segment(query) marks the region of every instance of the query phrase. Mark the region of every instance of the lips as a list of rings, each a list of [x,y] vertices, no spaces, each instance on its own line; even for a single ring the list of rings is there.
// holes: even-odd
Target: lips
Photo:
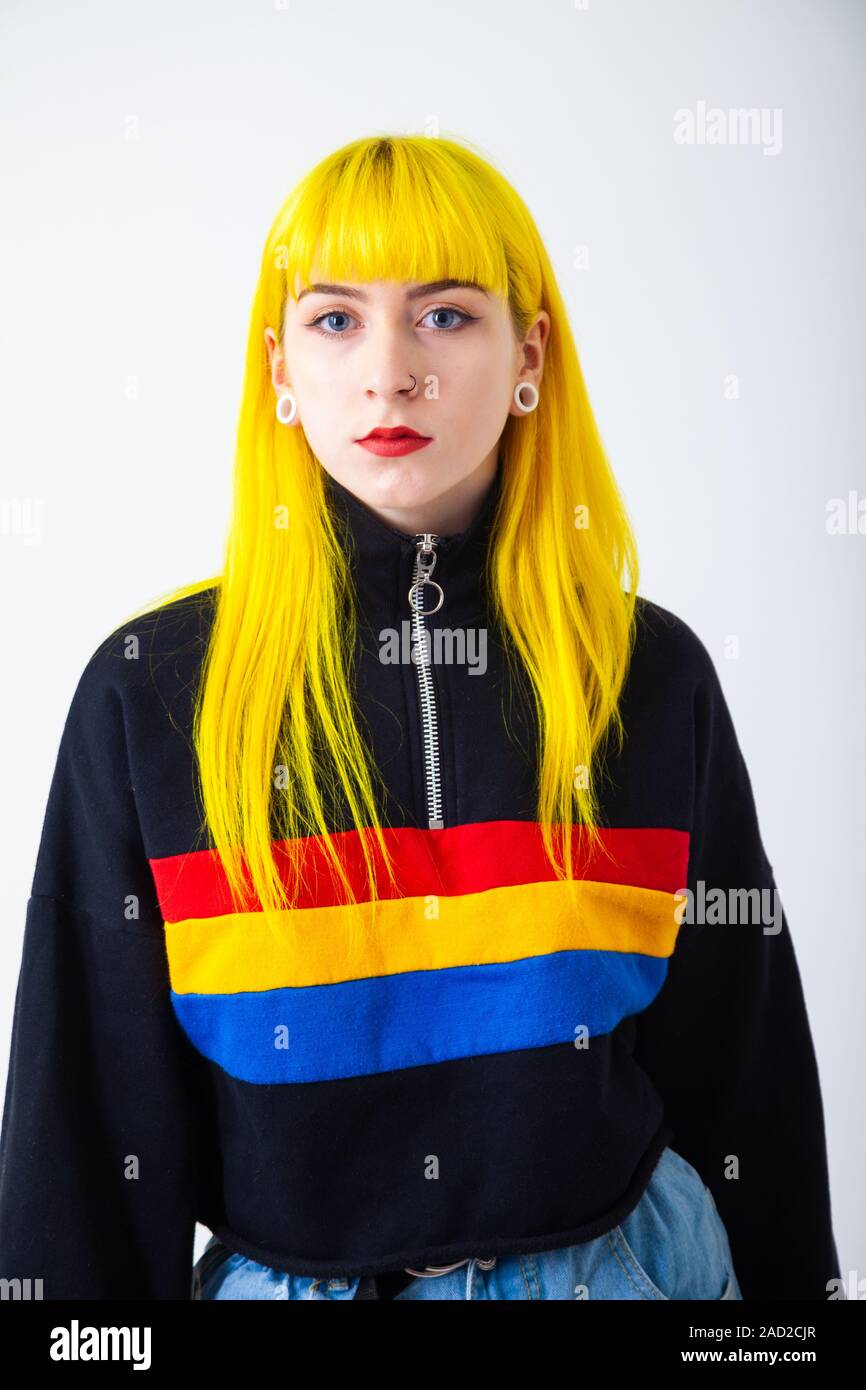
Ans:
[[[377,427],[356,442],[362,443],[370,439],[395,439],[403,437],[418,439],[428,439],[409,426],[397,426],[395,427]]]
[[[432,442],[431,438],[420,434],[409,426],[396,426],[394,427],[377,427],[355,442],[367,451],[381,457],[396,457],[422,449]]]

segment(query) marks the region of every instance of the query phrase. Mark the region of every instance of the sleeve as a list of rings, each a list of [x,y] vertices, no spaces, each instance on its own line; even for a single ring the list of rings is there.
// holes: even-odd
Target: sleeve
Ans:
[[[190,1299],[197,1204],[207,1158],[203,1143],[210,1111],[204,1059],[187,1042],[172,1010],[162,921],[137,816],[126,747],[122,691],[114,687],[96,653],[78,683],[61,736],[27,910],[13,1021],[0,1144],[0,1275],[19,1296],[49,1299]]]
[[[693,813],[684,911],[664,986],[637,1022],[635,1057],[659,1089],[674,1136],[672,1146],[697,1169],[711,1192],[728,1233],[735,1270],[745,1300],[840,1297],[840,1270],[832,1226],[823,1108],[816,1058],[794,946],[772,870],[762,843],[750,780],[719,680],[703,644],[704,669],[694,691],[695,768]]]

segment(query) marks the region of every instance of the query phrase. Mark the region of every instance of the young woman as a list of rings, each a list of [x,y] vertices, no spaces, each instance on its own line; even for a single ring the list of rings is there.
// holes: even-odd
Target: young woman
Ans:
[[[28,909],[3,1123],[0,1231],[1,1277],[42,1280],[45,1298],[823,1299],[837,1274],[819,1080],[794,950],[761,838],[749,779],[715,669],[699,637],[677,616],[639,596],[635,539],[597,433],[563,303],[534,219],[508,182],[471,148],[443,138],[362,138],[322,161],[285,201],[267,238],[252,314],[237,450],[234,508],[223,574],[177,592],[112,631],[85,665],[63,732]],[[195,1221],[214,1232],[190,1282]]]

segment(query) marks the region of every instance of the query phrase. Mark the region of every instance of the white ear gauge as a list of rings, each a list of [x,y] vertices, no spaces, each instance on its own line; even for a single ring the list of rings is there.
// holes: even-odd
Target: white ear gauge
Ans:
[[[525,413],[529,413],[537,407],[539,399],[539,393],[537,388],[531,381],[520,381],[515,387],[513,394],[513,398],[519,409]],[[524,391],[529,391],[531,394],[531,403],[525,404],[520,394]]]

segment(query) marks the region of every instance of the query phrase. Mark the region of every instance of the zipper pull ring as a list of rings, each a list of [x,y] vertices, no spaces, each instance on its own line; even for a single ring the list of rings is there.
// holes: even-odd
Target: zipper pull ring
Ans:
[[[409,605],[420,618],[438,612],[444,602],[444,592],[441,586],[430,577],[435,567],[438,557],[434,547],[437,539],[435,533],[419,533],[416,542],[417,547],[416,572],[419,576],[411,586],[408,592]],[[418,603],[423,601],[419,593],[417,602],[414,592],[426,584],[439,591],[439,598],[435,607],[425,610]]]

